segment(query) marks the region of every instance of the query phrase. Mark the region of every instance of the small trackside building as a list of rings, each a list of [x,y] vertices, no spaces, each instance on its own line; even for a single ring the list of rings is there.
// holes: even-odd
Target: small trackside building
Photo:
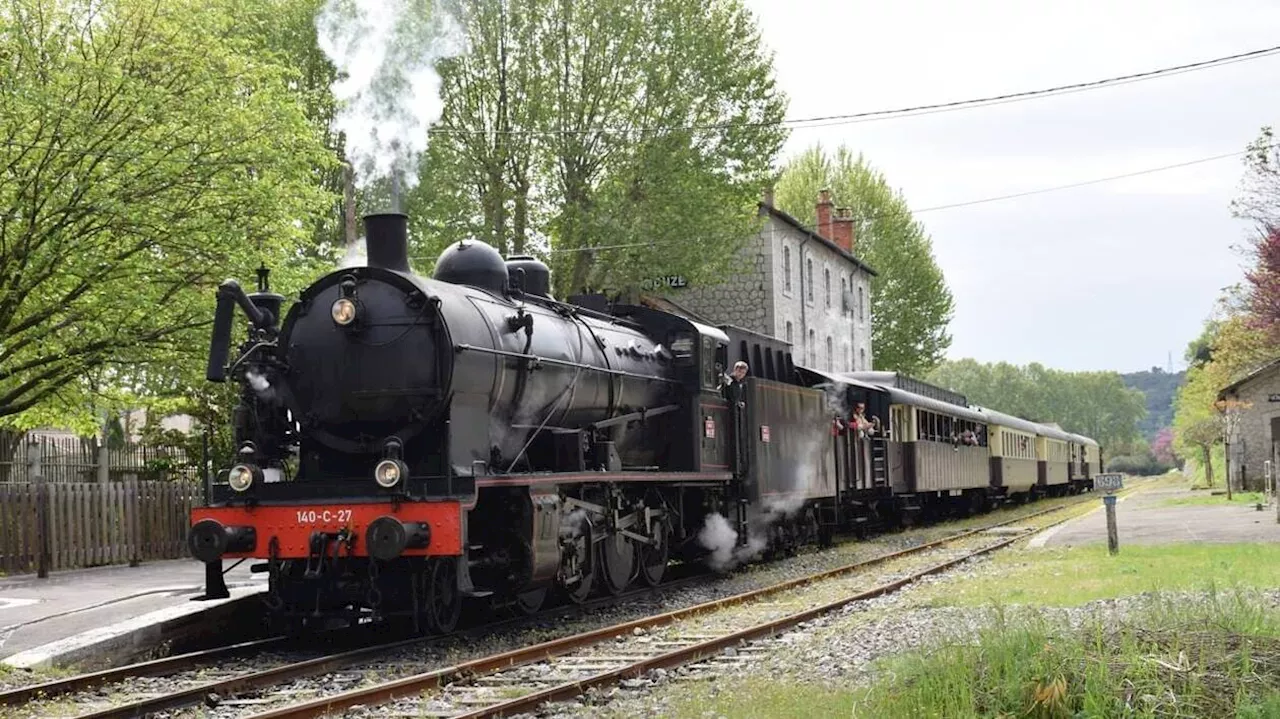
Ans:
[[[1255,491],[1261,489],[1268,471],[1274,476],[1280,455],[1280,358],[1262,366],[1222,389],[1218,396],[1224,410],[1235,415],[1227,424],[1228,430],[1226,438],[1227,475],[1236,487]]]

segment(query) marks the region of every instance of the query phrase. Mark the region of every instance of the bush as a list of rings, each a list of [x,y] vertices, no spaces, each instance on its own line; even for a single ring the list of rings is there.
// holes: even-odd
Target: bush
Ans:
[[[1174,467],[1157,460],[1153,455],[1130,455],[1111,458],[1107,463],[1107,472],[1118,472],[1138,476],[1149,476],[1165,474]]]

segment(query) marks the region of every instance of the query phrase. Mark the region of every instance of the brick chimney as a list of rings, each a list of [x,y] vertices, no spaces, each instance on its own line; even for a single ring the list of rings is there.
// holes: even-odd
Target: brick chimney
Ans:
[[[837,208],[832,223],[832,233],[829,238],[836,244],[848,253],[853,254],[853,250],[855,241],[853,228],[854,220],[852,212],[849,208]]]
[[[823,237],[830,240],[832,237],[832,217],[833,203],[830,197],[830,190],[824,189],[819,192],[819,198],[816,207],[816,215],[817,219],[816,232]]]
[[[762,204],[769,208],[774,208],[775,196],[774,186],[768,185],[763,191]]]

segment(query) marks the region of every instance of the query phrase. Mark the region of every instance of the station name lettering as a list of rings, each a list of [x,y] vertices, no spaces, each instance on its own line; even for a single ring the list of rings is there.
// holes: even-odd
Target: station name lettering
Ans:
[[[665,288],[683,288],[688,286],[687,278],[682,275],[672,275],[646,279],[642,281],[641,285],[642,289],[651,290]]]

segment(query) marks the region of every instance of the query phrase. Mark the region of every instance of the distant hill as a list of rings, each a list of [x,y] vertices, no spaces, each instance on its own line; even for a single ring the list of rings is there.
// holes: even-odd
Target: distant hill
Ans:
[[[1151,370],[1120,375],[1125,385],[1143,392],[1146,398],[1147,416],[1139,424],[1139,430],[1147,441],[1151,441],[1159,430],[1172,425],[1173,415],[1173,401],[1177,390],[1185,380],[1185,371],[1171,374],[1158,367],[1153,366]]]

